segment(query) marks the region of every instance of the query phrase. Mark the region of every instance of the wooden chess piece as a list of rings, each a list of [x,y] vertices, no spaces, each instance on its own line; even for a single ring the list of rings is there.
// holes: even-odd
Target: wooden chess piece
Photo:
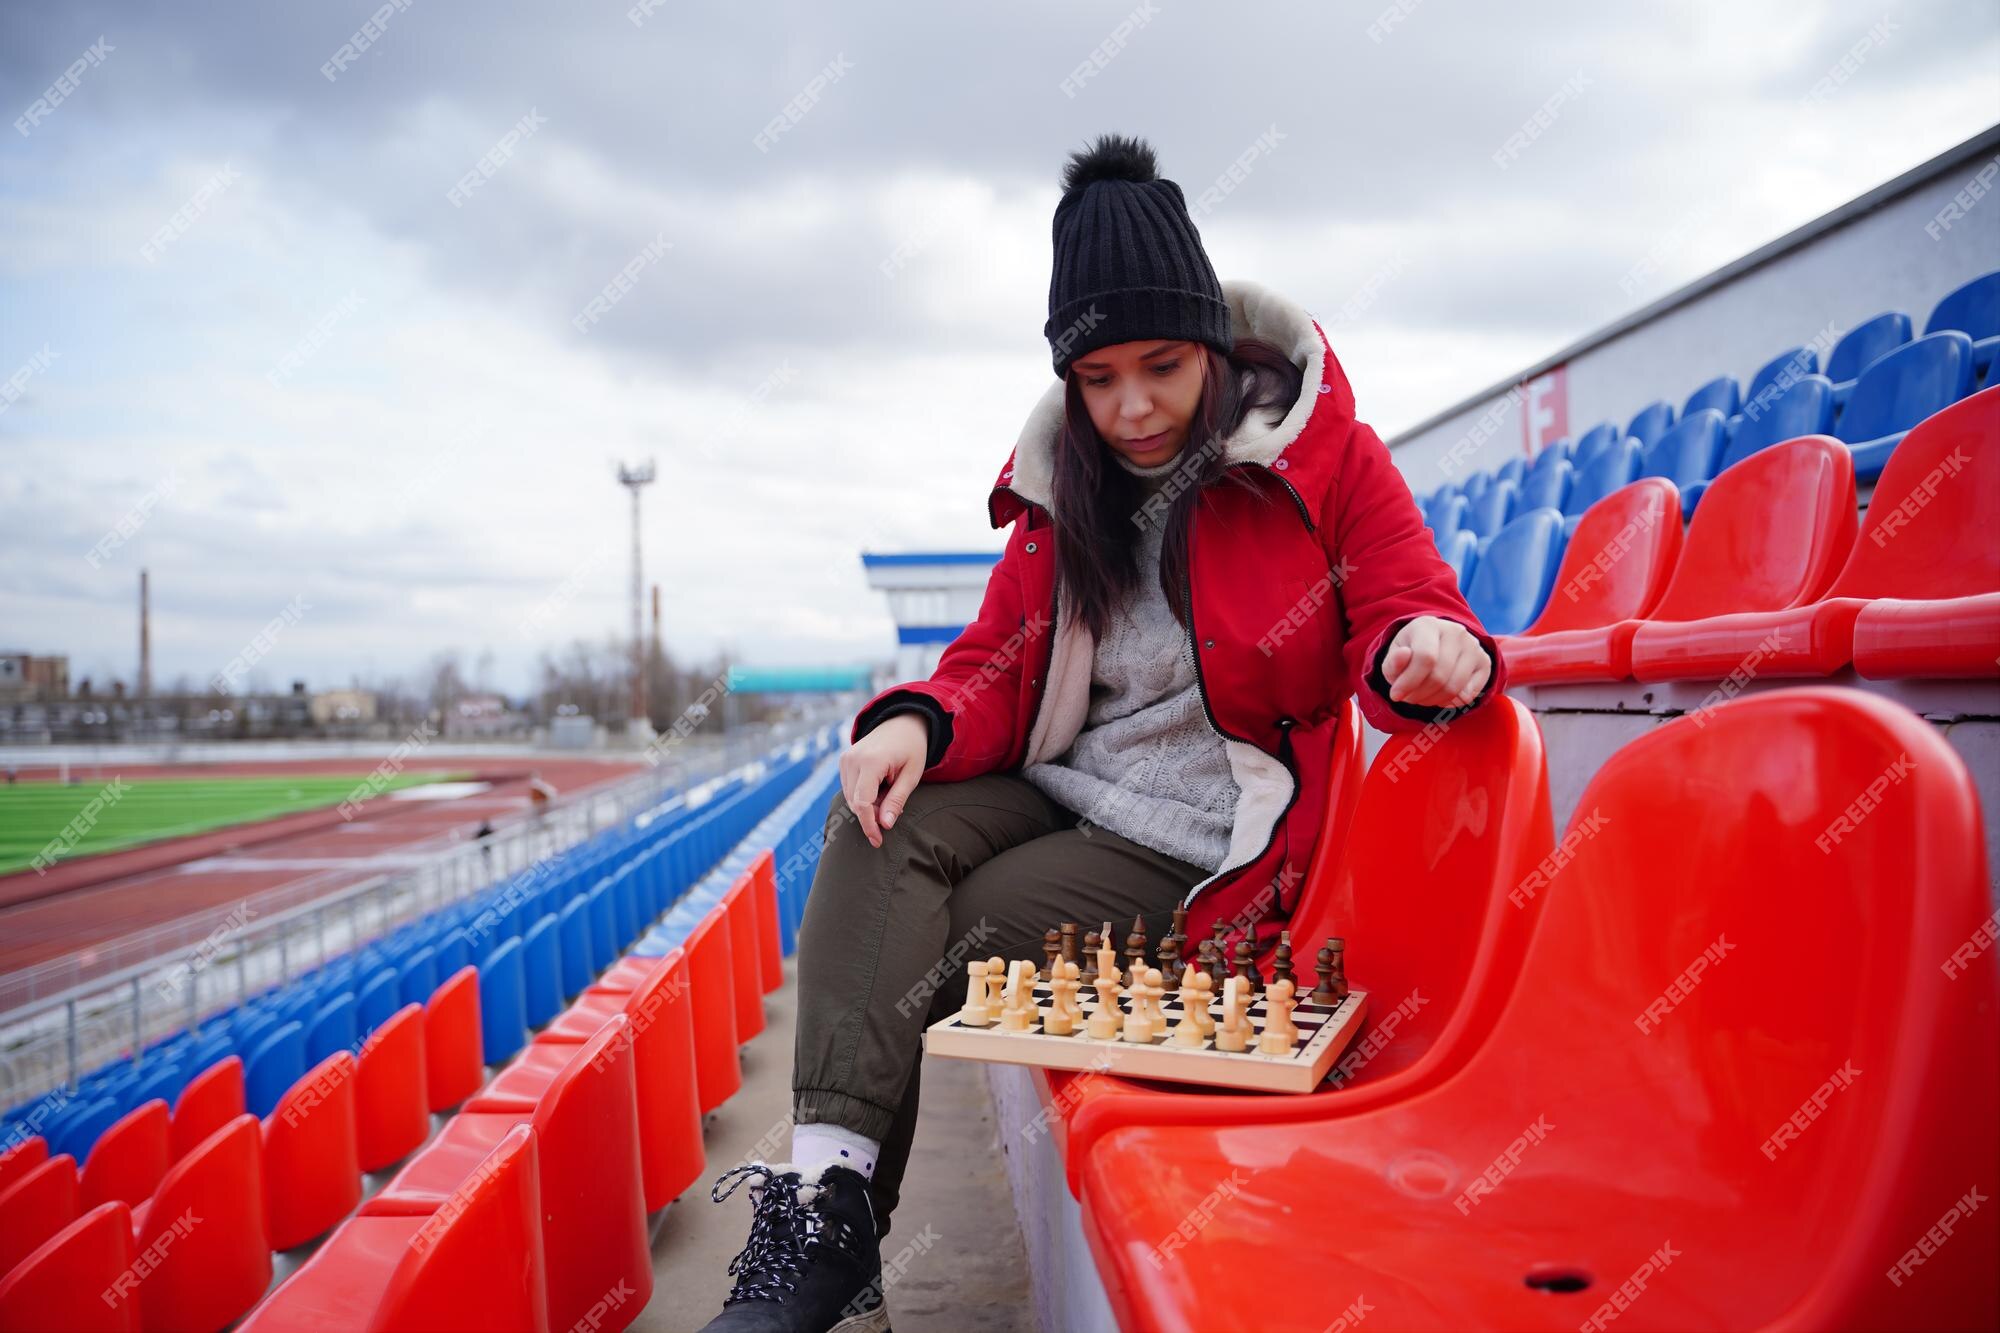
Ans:
[[[1093,1039],[1116,1041],[1119,1035],[1121,1015],[1118,1003],[1118,981],[1115,975],[1100,972],[1094,983],[1098,1001],[1087,1022],[1087,1035]]]
[[[1293,969],[1293,950],[1289,938],[1289,930],[1283,930],[1276,948],[1272,966],[1272,983],[1281,980],[1292,981],[1296,990],[1297,981]]]
[[[1035,1012],[1032,989],[1036,968],[1031,960],[1017,960],[1009,966],[1005,992],[1005,1005],[1002,1018],[1002,1026],[1006,1031],[1021,1032],[1029,1031]]]
[[[1148,1045],[1155,1039],[1162,1024],[1153,1000],[1156,994],[1163,993],[1160,986],[1160,974],[1158,968],[1149,968],[1136,973],[1130,988],[1132,1000],[1131,1010],[1126,1016],[1124,1028],[1124,1041]]]
[[[974,959],[967,964],[967,998],[959,1016],[961,1025],[983,1027],[990,1025],[991,1021],[987,1015],[986,1005],[988,964],[986,960]]]
[[[1186,933],[1186,920],[1188,912],[1184,906],[1173,909],[1168,935],[1176,941],[1178,955],[1184,960],[1190,955],[1189,943]]]
[[[1338,1000],[1345,1000],[1349,994],[1349,988],[1344,969],[1344,939],[1339,937],[1331,937],[1328,942],[1332,954],[1331,965],[1332,988]]]
[[[1060,958],[1055,965],[1055,975],[1050,982],[1052,1004],[1043,1016],[1043,1032],[1051,1036],[1071,1036],[1075,1030],[1076,1020],[1082,1015],[1076,999],[1079,971],[1078,963]]]
[[[1245,938],[1239,940],[1235,949],[1233,974],[1245,978],[1253,995],[1262,990],[1262,979],[1256,968],[1252,949],[1246,933]]]
[[[1146,947],[1147,941],[1141,917],[1135,914],[1132,931],[1127,935],[1125,952],[1127,960],[1127,974],[1135,978],[1143,975],[1145,967]]]
[[[1180,941],[1170,935],[1162,939],[1159,949],[1160,968],[1166,986],[1170,989],[1178,989],[1186,968],[1180,954]]]
[[[1257,1044],[1261,1053],[1277,1055],[1290,1055],[1297,1041],[1298,1030],[1291,1020],[1291,1014],[1296,1004],[1294,983],[1289,979],[1274,980],[1268,990],[1265,1026]]]
[[[998,955],[988,958],[986,1007],[989,1023],[1000,1021],[1003,1011],[1003,989],[1008,978],[1009,970],[1008,964]]]
[[[1125,982],[1125,977],[1117,965],[1116,954],[1110,923],[1106,922],[1101,935],[1102,940],[1097,953],[1097,972],[1100,979],[1108,977],[1113,984],[1114,990]]]
[[[1097,930],[1091,930],[1085,933],[1083,945],[1082,968],[1080,974],[1080,982],[1087,987],[1094,986],[1097,975],[1097,960],[1100,949],[1100,938]]]
[[[1249,999],[1247,979],[1239,975],[1230,977],[1226,983],[1224,995],[1224,1017],[1221,1025],[1214,1034],[1214,1047],[1219,1051],[1240,1053],[1246,1049],[1252,1031],[1248,1013]]]
[[[1061,925],[1061,957],[1064,961],[1075,963],[1079,961],[1077,930],[1076,923],[1066,922]]]
[[[1215,959],[1220,970],[1211,974],[1224,979],[1230,974],[1226,924],[1218,921],[1214,926],[1210,941],[1212,945]]]
[[[1214,992],[1214,981],[1211,974],[1203,970],[1195,970],[1191,976],[1197,988],[1195,994],[1197,1004],[1195,1016],[1205,1036],[1212,1036],[1216,1029],[1216,1021],[1212,1012]]]
[[[1061,952],[1060,934],[1056,928],[1052,927],[1045,932],[1043,944],[1045,962],[1038,972],[1038,979],[1044,981],[1052,980],[1054,975],[1054,965]]]
[[[1333,987],[1333,952],[1330,945],[1321,947],[1316,957],[1316,971],[1319,982],[1309,996],[1311,1003],[1324,1006],[1338,1005],[1339,997]]]
[[[1202,1022],[1203,1016],[1202,984],[1206,975],[1198,970],[1191,969],[1186,972],[1179,988],[1179,997],[1183,1012],[1170,1037],[1170,1045],[1187,1048],[1200,1048],[1206,1045],[1207,1032]]]

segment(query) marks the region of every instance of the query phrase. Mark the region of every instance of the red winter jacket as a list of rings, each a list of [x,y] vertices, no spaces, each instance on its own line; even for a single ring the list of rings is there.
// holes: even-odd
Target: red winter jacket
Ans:
[[[1456,621],[1475,633],[1494,665],[1477,705],[1506,689],[1501,656],[1460,595],[1399,472],[1374,430],[1356,419],[1351,389],[1318,323],[1297,305],[1251,281],[1224,281],[1235,337],[1256,336],[1286,350],[1304,374],[1301,396],[1284,417],[1253,412],[1225,444],[1225,460],[1260,482],[1260,496],[1223,483],[1204,489],[1190,525],[1190,627],[1197,646],[1197,680],[1209,719],[1221,734],[1240,791],[1224,868],[1195,885],[1186,897],[1188,936],[1199,940],[1224,921],[1230,947],[1246,927],[1260,955],[1290,916],[1322,826],[1335,733],[1345,700],[1357,694],[1366,719],[1381,731],[1416,730],[1440,710],[1389,701],[1379,662],[1395,633],[1411,618],[1429,615]],[[933,720],[925,781],[956,781],[1052,759],[1066,751],[1085,723],[1095,643],[1088,629],[1057,615],[1055,537],[1048,508],[1065,385],[1059,379],[1035,406],[987,501],[991,524],[1014,524],[976,619],[947,647],[930,679],[886,688],[857,712],[851,734],[857,740],[887,716],[914,704]]]

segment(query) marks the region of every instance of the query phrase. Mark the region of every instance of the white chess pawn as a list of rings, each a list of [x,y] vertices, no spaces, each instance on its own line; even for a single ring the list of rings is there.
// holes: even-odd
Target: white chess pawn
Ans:
[[[998,955],[988,959],[987,970],[987,993],[985,1005],[988,1024],[1001,1020],[1003,1008],[1003,990],[1007,977],[1007,965]]]
[[[1170,1043],[1178,1047],[1200,1048],[1206,1045],[1206,1033],[1202,1025],[1201,1002],[1203,973],[1190,969],[1184,976],[1178,993],[1183,1012],[1170,1037]]]
[[[1080,968],[1077,963],[1059,959],[1053,970],[1050,983],[1051,1003],[1043,1018],[1043,1032],[1052,1036],[1069,1036],[1074,1032],[1076,1019],[1082,1015],[1075,998],[1079,983]]]
[[[1258,1044],[1259,1051],[1266,1054],[1289,1055],[1297,1041],[1298,1031],[1290,1018],[1296,1003],[1294,982],[1281,978],[1271,984],[1267,991],[1267,1012],[1265,1025]]]
[[[1114,972],[1110,974],[1101,971],[1093,984],[1099,1001],[1087,1021],[1087,1034],[1094,1039],[1116,1041],[1119,1036],[1120,1011],[1118,1005],[1118,981]]]
[[[1197,986],[1197,998],[1193,1010],[1204,1037],[1212,1037],[1216,1029],[1216,1021],[1212,1012],[1214,982],[1211,974],[1204,970],[1194,970]]]
[[[987,1012],[988,976],[988,961],[975,959],[967,964],[967,998],[959,1016],[960,1023],[967,1026],[989,1027],[992,1021]]]
[[[1214,1036],[1215,1050],[1229,1052],[1243,1052],[1253,1031],[1248,1015],[1248,978],[1239,974],[1228,979],[1225,985],[1223,1021]]]

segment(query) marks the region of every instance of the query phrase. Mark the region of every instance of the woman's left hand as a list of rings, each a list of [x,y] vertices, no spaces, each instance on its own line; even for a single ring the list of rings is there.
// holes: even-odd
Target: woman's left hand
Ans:
[[[1433,616],[1420,616],[1407,623],[1392,641],[1383,659],[1383,674],[1392,701],[1430,707],[1461,707],[1477,697],[1491,676],[1492,664],[1478,640],[1459,623]]]

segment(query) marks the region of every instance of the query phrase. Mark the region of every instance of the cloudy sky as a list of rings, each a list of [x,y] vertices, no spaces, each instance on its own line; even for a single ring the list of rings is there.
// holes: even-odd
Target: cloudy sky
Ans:
[[[1497,6],[1459,0],[1241,6],[579,3],[483,4],[396,0],[369,36],[371,3],[128,5],[20,0],[1,9],[0,310],[0,495],[0,647],[70,654],[73,678],[132,675],[137,569],[152,570],[156,675],[210,678],[275,616],[286,622],[258,673],[320,685],[412,672],[439,649],[493,653],[501,687],[525,688],[539,648],[625,624],[627,509],[615,462],[657,460],[643,532],[676,653],[788,664],[886,659],[894,631],[858,565],[860,549],[998,548],[982,500],[1030,405],[1052,380],[1045,340],[1050,220],[1065,155],[1105,130],[1145,136],[1192,199],[1255,148],[1249,171],[1200,222],[1218,273],[1272,285],[1327,323],[1369,421],[1392,432],[2000,121],[2000,12],[1990,2]],[[1565,84],[1575,90],[1548,130],[1503,171],[1492,154]],[[1617,279],[1690,219],[1648,285],[1627,295]],[[630,289],[590,309],[627,268]]]

